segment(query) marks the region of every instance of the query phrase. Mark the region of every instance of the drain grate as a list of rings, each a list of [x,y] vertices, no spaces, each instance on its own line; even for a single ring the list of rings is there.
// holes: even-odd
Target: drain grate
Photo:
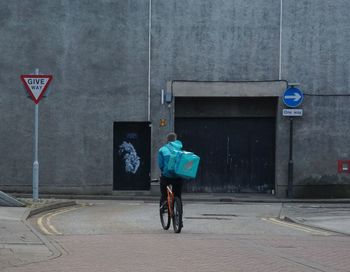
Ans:
[[[185,217],[185,219],[191,219],[206,220],[232,220],[232,218],[218,217]]]
[[[210,216],[225,217],[235,217],[238,215],[232,214],[202,214],[202,216]]]
[[[238,215],[232,214],[201,214],[201,216],[184,217],[186,218],[184,219],[191,219],[208,220],[233,220],[232,217],[236,217]]]

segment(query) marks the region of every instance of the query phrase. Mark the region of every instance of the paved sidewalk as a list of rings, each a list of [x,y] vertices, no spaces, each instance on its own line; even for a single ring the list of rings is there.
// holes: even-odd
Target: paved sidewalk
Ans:
[[[26,221],[27,218],[38,213],[62,207],[74,205],[76,201],[49,200],[45,200],[41,202],[30,205],[31,200],[29,198],[26,202],[32,207],[0,207],[0,271],[7,267],[14,266],[21,266],[27,264],[55,258],[60,256],[61,253],[52,242],[42,235]]]
[[[315,227],[340,233],[345,234],[350,236],[350,216],[339,216],[335,217],[325,216],[321,216],[319,217],[314,217],[306,218],[294,219],[294,223],[295,222],[309,226]]]
[[[0,271],[6,267],[17,266],[48,259],[53,254],[43,241],[36,233],[34,233],[30,226],[26,224],[23,220],[28,212],[28,208],[8,207],[0,207]]]
[[[300,224],[332,231],[347,235],[350,235],[350,203],[338,203],[338,204],[323,202],[318,203],[309,204],[299,204],[283,203],[281,211],[280,218],[286,218]]]

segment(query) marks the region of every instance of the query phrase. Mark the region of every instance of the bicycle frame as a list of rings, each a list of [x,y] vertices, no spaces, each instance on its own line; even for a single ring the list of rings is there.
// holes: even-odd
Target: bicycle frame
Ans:
[[[160,213],[160,219],[162,226],[164,230],[168,230],[172,220],[173,224],[174,232],[176,233],[180,233],[183,226],[182,221],[182,202],[180,198],[176,196],[175,195],[172,190],[173,186],[170,184],[166,186],[167,190],[167,192],[166,203],[161,197],[159,213]]]
[[[172,187],[173,186],[169,185],[167,187],[167,198],[169,213],[170,217],[174,216],[173,215],[173,209],[174,199],[174,195],[172,191]]]

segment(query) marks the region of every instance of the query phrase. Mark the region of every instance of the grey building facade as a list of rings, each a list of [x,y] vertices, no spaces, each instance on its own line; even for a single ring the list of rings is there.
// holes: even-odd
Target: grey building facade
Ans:
[[[298,83],[305,95],[302,107],[303,117],[294,119],[293,152],[294,169],[293,192],[296,197],[350,197],[350,183],[349,163],[350,69],[350,2],[346,0],[167,0],[117,0],[79,1],[61,0],[43,1],[1,1],[0,18],[0,83],[1,89],[0,106],[0,190],[11,192],[32,192],[34,102],[28,99],[19,75],[31,73],[38,67],[42,73],[54,75],[49,94],[39,104],[40,111],[39,136],[40,193],[112,194],[115,190],[149,190],[149,182],[159,176],[156,161],[157,152],[168,132],[174,130],[198,148],[204,158],[199,181],[191,183],[186,189],[195,192],[233,192],[237,190],[270,193],[283,197],[287,195],[289,148],[289,120],[281,114],[284,107],[281,96],[290,83]],[[120,176],[119,160],[125,163],[125,153],[119,149],[129,141],[137,141],[146,156],[135,155],[134,164],[147,170],[135,180],[132,173]],[[262,176],[261,164],[270,171],[269,177]],[[273,139],[266,145],[260,145],[260,139]],[[140,124],[140,134],[132,129],[134,124]],[[126,151],[137,153],[138,149],[125,146]],[[245,161],[240,160],[240,154],[248,154]],[[217,153],[213,147],[221,144],[222,148]],[[226,132],[227,138],[215,138]],[[247,135],[257,135],[246,142]],[[270,154],[266,163],[264,154]],[[258,134],[268,130],[270,134]],[[215,164],[210,160],[215,157]]]

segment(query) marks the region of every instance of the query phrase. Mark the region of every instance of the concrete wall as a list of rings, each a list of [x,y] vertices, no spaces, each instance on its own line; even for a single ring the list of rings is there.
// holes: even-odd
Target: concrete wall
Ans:
[[[6,189],[10,186],[12,190],[31,190],[32,176],[34,114],[34,103],[27,99],[19,75],[33,72],[38,67],[43,73],[54,74],[50,95],[39,104],[40,123],[39,128],[39,147],[40,181],[41,192],[49,191],[62,192],[111,192],[113,179],[113,121],[147,121],[148,37],[148,1],[85,1],[53,0],[47,1],[15,0],[13,1],[0,1],[0,53],[0,86],[1,90],[0,111],[0,146],[1,154],[0,158],[1,188]]]
[[[148,51],[149,3],[152,2],[151,59],[150,85],[151,89],[152,155],[156,153],[170,127],[159,127],[160,118],[169,118],[169,106],[160,104],[161,89],[171,80],[215,81],[278,80],[281,71],[281,78],[290,82],[299,82],[302,90],[307,93],[303,105],[305,116],[295,123],[295,183],[302,196],[305,185],[325,185],[333,184],[350,185],[349,174],[337,174],[336,159],[349,159],[349,110],[350,32],[349,0],[283,0],[281,70],[279,69],[280,15],[281,0],[168,0],[83,0],[79,1],[61,0],[0,0],[0,86],[1,90],[0,109],[0,189],[23,190],[31,191],[33,145],[34,103],[27,99],[19,76],[33,71],[38,67],[42,72],[54,75],[49,97],[40,102],[40,145],[39,156],[41,189],[47,191],[89,193],[111,193],[113,180],[113,158],[112,149],[114,121],[148,121]],[[154,158],[152,164],[152,179],[159,175]],[[289,126],[286,119],[280,130]],[[284,163],[280,171],[286,171]]]
[[[169,130],[168,126],[159,128],[159,119],[164,118],[169,119],[169,110],[167,105],[160,106],[160,97],[161,89],[166,87],[166,82],[172,80],[215,81],[270,80],[278,80],[279,46],[279,14],[280,0],[262,0],[243,1],[221,0],[216,1],[208,0],[198,0],[190,1],[186,0],[172,1],[153,0],[152,31],[152,68],[151,73],[153,137],[153,153],[155,153],[164,141],[165,136]],[[153,161],[152,172],[155,179],[159,174],[155,161]]]
[[[350,174],[337,174],[337,159],[350,159],[350,151],[349,147],[350,135],[349,121],[350,111],[349,105],[350,101],[349,81],[350,77],[350,18],[348,14],[350,7],[350,2],[345,0],[329,1],[325,0],[315,1],[306,0],[284,1],[283,18],[282,77],[292,82],[299,82],[301,87],[307,95],[303,103],[305,116],[295,124],[295,182],[298,186],[296,189],[300,195],[308,195],[313,191],[323,196],[345,195],[346,190],[349,197]],[[349,186],[332,193],[328,185],[340,184]],[[317,192],[324,188],[328,193]]]
[[[281,79],[300,83],[300,88],[307,94],[303,104],[304,117],[296,121],[294,127],[294,183],[296,196],[311,196],[316,195],[332,197],[349,195],[350,178],[348,174],[337,174],[337,159],[349,159],[350,155],[347,147],[350,139],[348,118],[350,111],[348,105],[350,101],[349,83],[350,53],[350,33],[348,29],[350,18],[347,13],[350,7],[350,2],[345,0],[327,1],[295,0],[291,1],[232,1],[205,1],[199,6],[180,3],[175,5],[167,15],[169,23],[159,25],[160,30],[153,36],[163,42],[160,46],[165,51],[160,59],[165,60],[163,65],[156,66],[153,70],[161,69],[162,78],[211,81],[260,80],[278,79],[279,67],[280,6],[283,2],[282,24]],[[287,182],[288,154],[284,154],[277,166],[277,172],[282,174],[277,182],[282,187],[280,191],[285,193]],[[277,133],[288,130],[288,120],[284,119]],[[277,142],[277,144],[284,145],[288,144],[288,136]],[[343,185],[333,191],[331,184]],[[162,117],[168,116],[166,110]],[[159,48],[156,53],[163,52]],[[170,39],[172,44],[167,44]]]

